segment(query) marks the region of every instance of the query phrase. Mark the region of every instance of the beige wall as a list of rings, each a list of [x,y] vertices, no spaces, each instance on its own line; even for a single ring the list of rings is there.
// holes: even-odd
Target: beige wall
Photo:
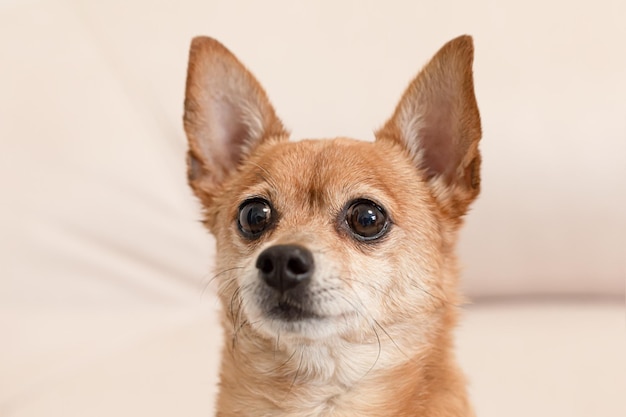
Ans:
[[[175,1],[29,1],[0,1],[0,146],[0,187],[4,193],[0,216],[0,264],[4,269],[0,287],[0,303],[154,303],[196,300],[209,275],[211,243],[197,224],[198,212],[184,182],[181,110],[188,42],[193,35],[202,34],[218,37],[248,65],[265,86],[280,115],[297,138],[345,135],[371,140],[373,130],[387,118],[408,81],[443,42],[464,32],[474,35],[476,50],[475,74],[477,95],[483,118],[484,192],[468,218],[461,245],[465,287],[472,296],[515,294],[623,294],[626,271],[626,160],[626,57],[624,53],[626,2],[603,0],[594,2],[396,1]]]

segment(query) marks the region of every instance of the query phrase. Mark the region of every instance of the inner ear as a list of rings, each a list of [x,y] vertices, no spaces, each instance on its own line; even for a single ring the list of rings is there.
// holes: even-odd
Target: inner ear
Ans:
[[[254,144],[255,140],[263,136],[262,126],[258,126],[247,121],[243,109],[238,108],[234,105],[225,97],[224,97],[212,104],[214,108],[215,118],[211,135],[213,135],[216,143],[214,149],[218,149],[222,155],[213,155],[219,158],[226,158],[229,163],[234,166],[238,165]]]
[[[415,140],[420,142],[421,157],[418,163],[428,179],[441,175],[447,182],[451,182],[453,179],[455,168],[460,162],[458,151],[454,138],[454,129],[453,122],[450,118],[450,114],[444,109],[449,109],[450,105],[446,103],[439,103],[428,110],[422,119],[423,125],[415,132],[409,133],[416,136]]]

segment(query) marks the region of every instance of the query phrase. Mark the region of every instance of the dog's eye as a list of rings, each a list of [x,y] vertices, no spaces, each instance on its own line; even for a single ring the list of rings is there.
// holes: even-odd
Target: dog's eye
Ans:
[[[258,238],[267,228],[271,224],[272,218],[272,212],[270,204],[266,201],[261,199],[255,199],[246,201],[239,207],[238,224],[241,233],[246,237],[251,239]]]
[[[372,240],[380,238],[387,230],[388,223],[388,219],[383,209],[374,202],[367,200],[359,200],[352,203],[348,208],[346,214],[346,221],[348,226],[358,240]]]

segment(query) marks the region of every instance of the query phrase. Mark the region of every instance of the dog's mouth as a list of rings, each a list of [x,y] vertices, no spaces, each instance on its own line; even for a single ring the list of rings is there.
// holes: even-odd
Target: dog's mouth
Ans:
[[[290,300],[285,299],[279,301],[267,310],[267,314],[270,318],[290,322],[314,319],[320,319],[323,317],[307,308],[306,308],[301,305]]]
[[[351,324],[353,312],[341,310],[335,306],[327,305],[328,299],[323,300],[309,291],[279,294],[260,288],[261,295],[257,293],[256,300],[246,304],[253,308],[249,311],[251,320],[257,323],[263,323],[258,328],[261,332],[273,337],[280,335],[287,337],[305,338],[314,340],[331,336],[344,329]]]

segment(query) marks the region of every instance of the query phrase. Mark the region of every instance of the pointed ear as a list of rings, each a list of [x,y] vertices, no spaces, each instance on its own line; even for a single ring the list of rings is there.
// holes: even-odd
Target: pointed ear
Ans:
[[[216,40],[206,37],[198,37],[193,39],[190,50],[185,100],[184,125],[189,142],[188,163],[188,177],[190,185],[199,198],[208,203],[216,189],[261,142],[269,138],[286,138],[288,135],[270,103],[265,92],[253,75],[242,65],[232,53]]]
[[[471,202],[478,195],[480,186],[480,155],[478,149],[478,143],[481,137],[480,117],[474,93],[472,70],[473,56],[473,45],[471,36],[461,36],[444,45],[411,83],[405,92],[392,117],[376,134],[376,138],[381,141],[388,140],[395,141],[405,148],[417,167],[422,171],[441,207],[452,217],[463,216]]]

